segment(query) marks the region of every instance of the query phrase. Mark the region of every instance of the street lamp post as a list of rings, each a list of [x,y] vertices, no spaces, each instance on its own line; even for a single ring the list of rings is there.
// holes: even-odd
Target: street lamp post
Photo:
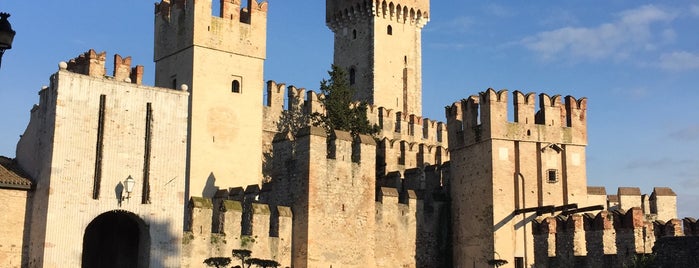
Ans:
[[[11,15],[7,13],[0,13],[0,65],[1,67],[2,57],[5,51],[12,48],[12,43],[16,32],[12,29],[11,25],[7,19]]]

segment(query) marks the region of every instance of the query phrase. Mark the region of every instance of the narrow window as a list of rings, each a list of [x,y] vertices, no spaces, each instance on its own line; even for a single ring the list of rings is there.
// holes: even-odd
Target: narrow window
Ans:
[[[393,34],[392,27],[390,24],[387,28],[387,33],[388,35],[392,35]]]
[[[353,67],[351,67],[349,73],[349,79],[350,85],[354,85],[356,82],[356,69]]]
[[[558,171],[555,169],[551,169],[547,170],[547,179],[548,183],[554,183],[558,181]]]
[[[353,34],[353,39],[356,39],[357,37],[357,33],[356,28],[354,31],[353,29],[352,36]]]
[[[146,108],[145,136],[144,157],[143,179],[142,196],[142,204],[150,204],[150,185],[149,181],[150,167],[151,149],[152,139],[152,105],[149,101]]]
[[[407,56],[404,56],[404,64],[407,65],[408,61],[407,60]]]
[[[177,89],[177,79],[173,79],[172,82],[172,89]]]
[[[237,80],[233,80],[232,82],[231,91],[234,93],[240,93],[241,91],[240,86],[240,82]]]
[[[93,190],[92,199],[99,199],[102,171],[103,143],[105,118],[105,111],[106,95],[100,95],[99,109],[98,114],[97,139],[96,144],[96,152],[94,172],[93,183]]]

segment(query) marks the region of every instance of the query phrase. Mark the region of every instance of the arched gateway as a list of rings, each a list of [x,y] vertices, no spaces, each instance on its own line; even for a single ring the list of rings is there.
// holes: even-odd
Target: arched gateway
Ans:
[[[119,210],[114,210],[102,214],[95,218],[86,228],[83,240],[82,263],[82,268],[130,268],[134,267],[143,268],[148,267],[149,259],[150,238],[148,227],[142,219],[136,215],[130,212]]]

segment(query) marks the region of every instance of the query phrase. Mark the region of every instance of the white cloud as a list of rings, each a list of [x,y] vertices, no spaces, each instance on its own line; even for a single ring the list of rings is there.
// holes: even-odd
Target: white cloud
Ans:
[[[496,4],[490,4],[486,6],[485,7],[485,11],[490,14],[494,16],[502,18],[509,17],[513,16],[515,13],[515,11],[505,6],[500,5]]]
[[[675,132],[671,133],[670,132],[670,137],[683,142],[694,140],[699,140],[699,124],[696,125],[688,126]]]
[[[441,23],[437,22],[429,27],[425,28],[424,31],[440,32],[457,33],[465,33],[471,30],[476,21],[472,17],[462,16],[458,17],[452,19],[448,21],[442,22]]]
[[[595,60],[607,58],[622,59],[629,57],[635,51],[652,49],[656,47],[655,42],[674,38],[670,29],[655,35],[651,28],[652,24],[671,21],[677,18],[675,14],[652,5],[647,5],[619,13],[616,20],[593,27],[565,27],[550,31],[541,32],[535,35],[524,38],[521,42],[525,47],[540,54],[543,58],[548,60],[563,57],[567,57],[578,60]]]
[[[694,54],[689,52],[683,51],[679,51],[677,52],[667,53],[660,55],[660,67],[663,69],[673,71],[683,71],[688,70],[699,69],[699,54]]]
[[[695,16],[699,16],[699,5],[692,5],[690,8],[690,12]]]

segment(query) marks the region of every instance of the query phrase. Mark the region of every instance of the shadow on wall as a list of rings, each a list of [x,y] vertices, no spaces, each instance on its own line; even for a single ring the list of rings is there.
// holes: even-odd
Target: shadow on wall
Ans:
[[[212,171],[208,177],[204,187],[202,191],[202,197],[211,198],[215,195],[219,188],[215,186],[216,178]]]

